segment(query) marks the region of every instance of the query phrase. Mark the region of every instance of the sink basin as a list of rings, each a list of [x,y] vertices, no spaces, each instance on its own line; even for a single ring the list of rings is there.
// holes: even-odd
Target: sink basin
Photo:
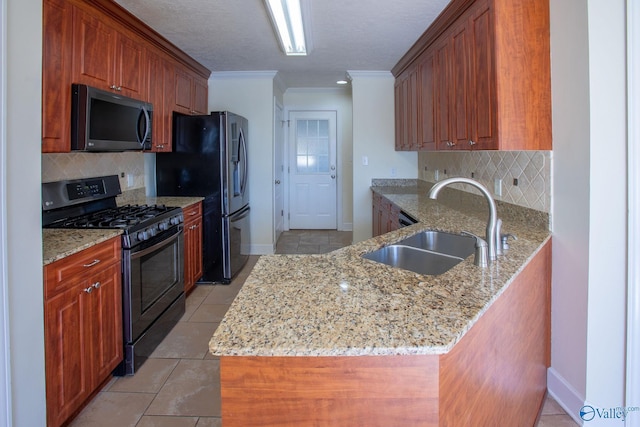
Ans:
[[[466,258],[475,252],[475,238],[468,236],[437,231],[430,230],[419,233],[396,243],[398,245],[403,245],[436,252],[462,258]]]
[[[421,274],[428,275],[438,275],[444,273],[463,260],[463,258],[439,253],[414,247],[397,244],[384,247],[372,252],[363,255],[364,258],[391,266],[408,270]]]

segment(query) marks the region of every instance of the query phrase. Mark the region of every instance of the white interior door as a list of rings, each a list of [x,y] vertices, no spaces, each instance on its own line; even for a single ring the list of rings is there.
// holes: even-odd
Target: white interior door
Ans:
[[[289,206],[290,210],[289,229],[337,229],[337,174],[336,151],[337,142],[336,123],[336,111],[291,111],[289,117],[290,140],[289,191]]]
[[[284,125],[285,124],[283,112],[283,107],[275,102],[274,133],[274,242],[276,242],[284,229],[284,202],[283,189],[285,164],[284,155],[284,146],[285,142]]]

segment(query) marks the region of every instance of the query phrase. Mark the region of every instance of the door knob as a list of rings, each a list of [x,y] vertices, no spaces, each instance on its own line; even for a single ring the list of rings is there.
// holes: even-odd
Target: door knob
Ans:
[[[275,180],[275,184],[279,184],[282,182],[279,180]]]
[[[334,175],[333,173],[331,176],[332,179],[335,179],[336,177],[335,173]]]

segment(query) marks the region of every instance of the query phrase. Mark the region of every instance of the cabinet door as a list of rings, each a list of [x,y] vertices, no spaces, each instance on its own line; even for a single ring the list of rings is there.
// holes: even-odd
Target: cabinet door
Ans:
[[[451,74],[450,78],[452,98],[450,102],[452,123],[452,140],[453,146],[449,147],[456,150],[464,149],[468,149],[468,143],[471,137],[471,121],[469,109],[470,104],[469,97],[470,93],[469,86],[470,83],[468,61],[469,53],[469,35],[466,20],[457,24],[452,33],[450,70]]]
[[[428,50],[423,56],[419,67],[421,79],[420,92],[421,112],[420,116],[421,140],[420,149],[427,150],[435,150],[437,145],[436,142],[436,126],[437,122],[436,117],[436,101],[437,97],[436,74],[436,59],[434,50]]]
[[[45,323],[45,358],[46,380],[47,410],[47,424],[51,426],[59,426],[82,404],[91,391],[91,364],[90,347],[91,337],[90,332],[91,322],[88,316],[91,294],[83,291],[89,285],[83,281],[65,292],[61,293],[46,301],[44,313]]]
[[[175,75],[175,79],[174,83],[175,87],[175,95],[174,99],[175,105],[175,109],[186,114],[191,114],[192,111],[191,106],[191,91],[192,79],[186,72],[177,67],[176,66]]]
[[[435,46],[435,62],[436,112],[436,148],[439,150],[450,149],[452,142],[452,129],[453,121],[451,116],[453,109],[451,105],[453,97],[451,91],[452,86],[451,81],[452,77],[451,68],[451,38],[444,36]]]
[[[124,95],[138,99],[147,99],[147,94],[145,88],[145,69],[144,64],[145,50],[141,42],[133,39],[119,32],[116,38],[116,49],[114,61],[115,71],[115,77],[113,81],[116,91],[120,92]]]
[[[493,52],[493,34],[490,8],[486,2],[482,1],[475,4],[468,22],[469,32],[469,73],[471,81],[470,106],[472,130],[470,148],[475,149],[497,149],[496,110],[496,97]]]
[[[71,5],[67,2],[62,0],[44,0],[43,5],[43,62],[42,85],[42,152],[68,152],[70,148],[71,80],[71,52],[69,48],[72,42],[72,33],[73,13]]]
[[[99,386],[110,374],[123,358],[122,304],[122,295],[120,261],[91,278],[90,286],[94,289],[89,298],[91,308],[89,316],[91,328],[92,378],[92,388]]]
[[[193,110],[198,114],[208,114],[208,82],[205,80],[195,77],[194,76],[193,83]]]
[[[114,64],[116,41],[116,33],[99,19],[78,8],[74,8],[73,69],[72,80],[77,83],[87,84],[103,90],[112,90],[114,86]]]
[[[398,151],[402,150],[404,145],[403,136],[403,130],[404,122],[403,117],[404,111],[403,113],[404,105],[403,107],[402,86],[402,81],[398,78],[395,83],[394,88],[394,101],[395,107],[394,111],[395,119],[395,150]]]
[[[171,137],[167,124],[167,120],[166,115],[171,111],[165,108],[166,102],[165,79],[165,68],[164,59],[157,53],[148,50],[146,55],[147,73],[146,77],[147,85],[147,99],[153,106],[152,151],[157,152],[171,152]]]

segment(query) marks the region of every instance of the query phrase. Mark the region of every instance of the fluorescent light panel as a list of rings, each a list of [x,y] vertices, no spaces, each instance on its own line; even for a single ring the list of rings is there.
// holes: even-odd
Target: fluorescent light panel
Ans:
[[[304,29],[300,4],[300,0],[265,0],[273,23],[275,26],[280,42],[282,48],[287,55],[307,55],[307,50],[305,40]]]

